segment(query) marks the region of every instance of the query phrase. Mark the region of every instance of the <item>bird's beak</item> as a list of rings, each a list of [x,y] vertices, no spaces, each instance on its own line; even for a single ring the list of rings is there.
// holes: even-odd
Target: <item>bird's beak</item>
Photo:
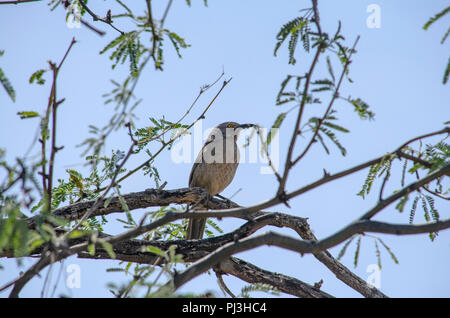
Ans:
[[[244,129],[254,127],[256,126],[253,124],[242,124],[238,126],[238,128],[242,128]]]

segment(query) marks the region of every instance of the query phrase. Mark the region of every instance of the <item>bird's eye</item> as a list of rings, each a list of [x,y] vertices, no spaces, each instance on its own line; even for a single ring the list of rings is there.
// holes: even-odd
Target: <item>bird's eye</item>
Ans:
[[[233,124],[230,123],[226,126],[229,128],[233,128]]]

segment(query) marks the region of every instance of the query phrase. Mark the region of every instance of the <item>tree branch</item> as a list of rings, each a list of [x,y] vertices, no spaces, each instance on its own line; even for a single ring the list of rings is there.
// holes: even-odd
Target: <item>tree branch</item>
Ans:
[[[119,32],[119,33],[124,34],[124,32],[114,26],[111,20],[106,18],[102,18],[97,15],[87,7],[83,0],[79,0],[81,1],[78,1],[83,8],[88,12],[88,14],[92,16],[94,22],[95,21],[100,21],[109,25],[114,29]]]
[[[433,232],[444,229],[450,228],[450,219],[443,221],[439,221],[427,224],[419,225],[414,225],[392,224],[367,220],[359,221],[348,226],[337,233],[325,239],[314,242],[295,239],[291,237],[272,232],[268,232],[225,245],[214,252],[203,258],[184,271],[174,276],[173,281],[167,283],[164,287],[172,286],[175,290],[202,273],[206,272],[210,268],[234,254],[249,250],[264,245],[275,246],[293,251],[302,254],[319,252],[337,245],[357,233],[372,232],[401,235],[417,234]]]
[[[295,278],[285,275],[268,271],[260,268],[254,265],[237,258],[232,257],[219,263],[216,267],[222,274],[229,274],[238,278],[251,284],[259,283],[262,284],[266,284],[274,287],[281,292],[303,298],[332,298],[333,296]]]

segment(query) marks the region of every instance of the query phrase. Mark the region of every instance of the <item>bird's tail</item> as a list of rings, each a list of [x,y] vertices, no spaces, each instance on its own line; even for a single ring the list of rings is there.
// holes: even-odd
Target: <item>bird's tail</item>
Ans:
[[[202,239],[205,228],[206,222],[206,218],[200,218],[202,219],[196,218],[191,218],[190,220],[189,218],[188,226],[186,232],[186,238],[187,240],[196,239]],[[206,208],[200,206],[195,209],[197,210],[206,210]]]

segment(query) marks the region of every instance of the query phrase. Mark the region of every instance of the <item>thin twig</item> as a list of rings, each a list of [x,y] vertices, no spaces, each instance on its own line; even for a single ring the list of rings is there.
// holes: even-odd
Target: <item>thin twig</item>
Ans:
[[[13,1],[0,1],[0,5],[7,4],[13,4],[15,5],[24,3],[35,2],[42,1],[40,0],[17,0]]]
[[[178,120],[167,128],[163,130],[160,134],[149,139],[144,139],[139,141],[139,144],[146,143],[159,139],[164,136],[164,134],[171,130],[176,126],[188,115],[195,105],[203,93],[207,91],[208,89],[212,87],[224,76],[224,72],[221,73],[221,74],[213,83],[205,85],[200,89],[199,93],[191,104],[190,106],[184,114]]]
[[[152,55],[156,62],[156,58],[155,54],[158,40],[159,40],[159,36],[157,36],[155,28],[155,24],[152,15],[151,2],[150,0],[146,0],[147,9],[148,13],[148,20],[147,25],[148,23],[151,27],[152,37],[153,46],[152,44]]]
[[[342,83],[344,77],[347,71],[348,67],[351,62],[352,53],[354,52],[357,44],[361,36],[357,36],[352,48],[341,73],[338,83],[335,88],[335,90],[328,106],[323,116],[318,122],[317,126],[312,137],[302,153],[293,161],[292,166],[293,166],[304,157],[312,145],[314,143],[319,132],[322,124],[326,119],[336,99],[339,95],[339,90]]]
[[[85,1],[78,1],[85,10],[92,16],[94,22],[95,21],[100,21],[109,25],[117,31],[123,35],[125,33],[113,25],[112,21],[110,19],[102,18],[97,15],[92,11],[87,6],[84,2]]]
[[[76,42],[75,38],[72,39],[63,57],[58,65],[49,61],[49,64],[53,74],[53,78],[45,119],[43,119],[46,125],[44,129],[46,130],[48,126],[48,122],[51,112],[52,116],[52,126],[51,145],[49,162],[48,173],[46,171],[46,138],[41,138],[40,140],[42,147],[41,149],[42,153],[42,173],[41,171],[43,186],[44,196],[47,195],[47,205],[46,207],[47,211],[51,211],[52,192],[53,184],[53,175],[55,155],[57,151],[61,149],[56,147],[56,112],[58,105],[62,103],[64,99],[57,101],[56,92],[56,85],[59,72],[71,49]]]
[[[216,275],[217,280],[220,287],[223,291],[233,298],[237,298],[236,297],[233,293],[228,287],[225,283],[222,276],[223,276],[218,270],[214,270]]]
[[[303,114],[306,102],[310,83],[313,72],[318,61],[319,56],[323,50],[320,44],[317,49],[312,62],[308,74],[307,72],[306,80],[302,95],[303,96],[300,105],[299,110],[294,128],[288,150],[284,168],[283,176],[281,179],[277,193],[280,197],[285,191],[285,188],[288,175],[290,170],[292,166],[292,162],[291,162],[296,140],[299,134],[299,129]]]
[[[118,180],[117,183],[121,182],[122,181],[149,164],[152,160],[162,152],[167,146],[171,144],[183,134],[179,133],[176,135],[167,142],[164,142],[158,151],[148,159],[140,165],[134,169],[130,171]],[[196,124],[199,120],[204,118],[204,116],[214,102],[220,94],[222,91],[231,80],[231,78],[228,80],[224,81],[222,86],[218,92],[207,106],[203,111],[200,116],[187,127],[186,130],[188,130]]]

